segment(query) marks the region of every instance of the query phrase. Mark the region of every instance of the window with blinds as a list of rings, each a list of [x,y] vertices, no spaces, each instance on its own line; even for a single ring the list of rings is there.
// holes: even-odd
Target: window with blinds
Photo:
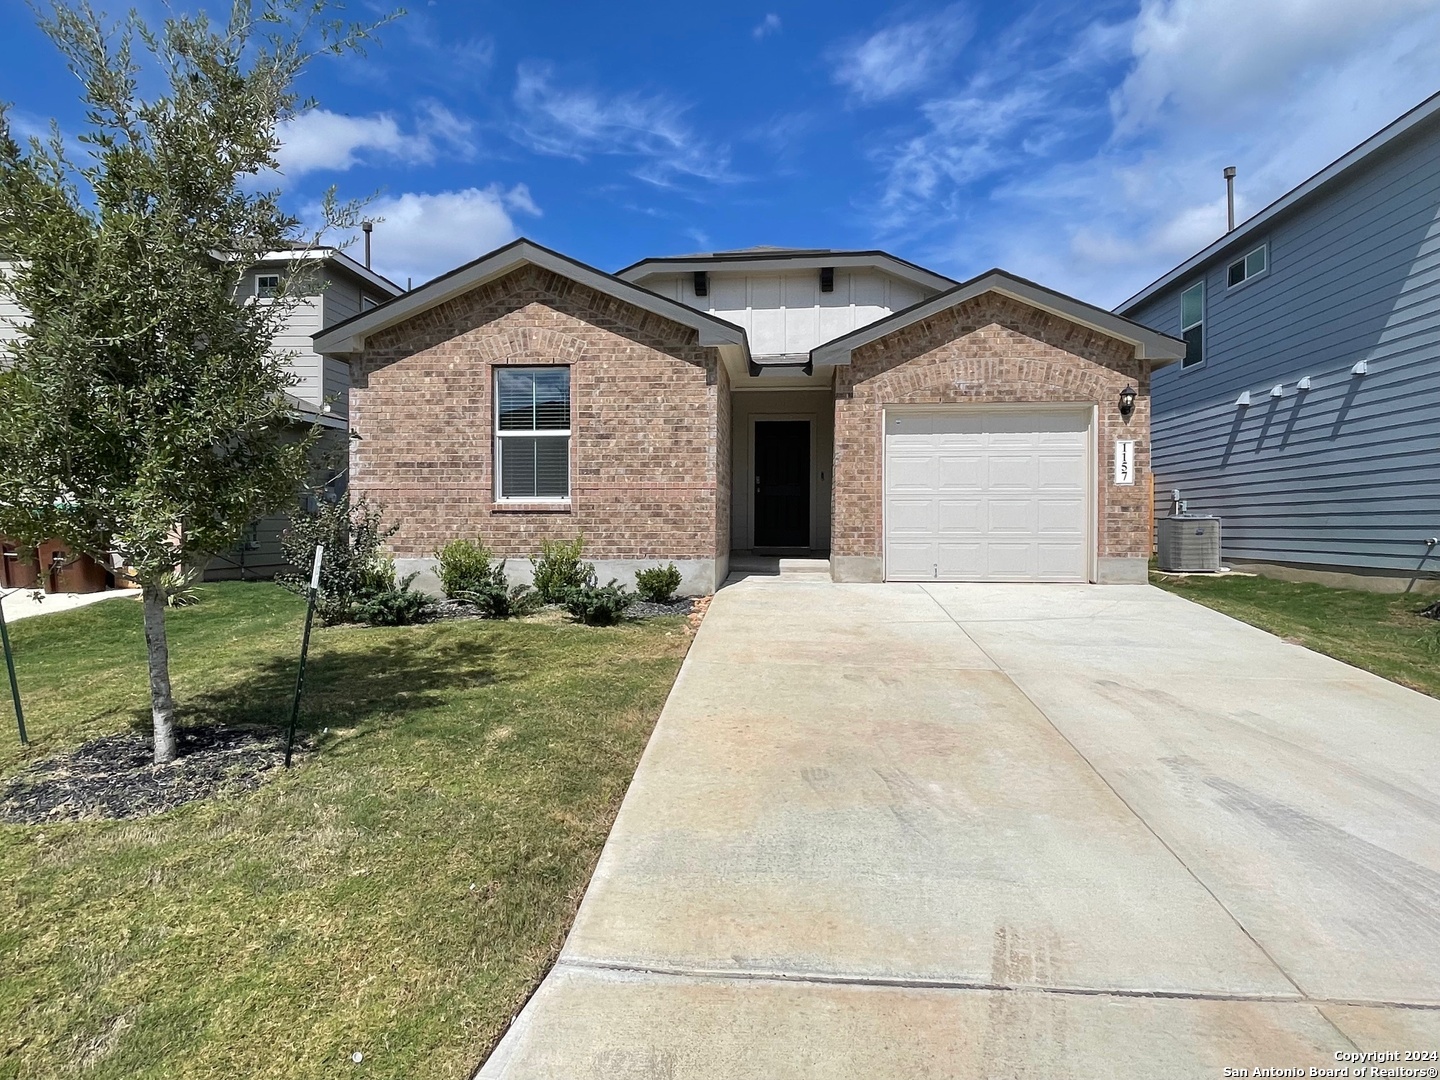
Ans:
[[[569,496],[570,420],[570,368],[559,366],[533,368],[499,368],[496,372],[495,400],[496,404],[496,457],[497,497],[502,500],[567,500]]]

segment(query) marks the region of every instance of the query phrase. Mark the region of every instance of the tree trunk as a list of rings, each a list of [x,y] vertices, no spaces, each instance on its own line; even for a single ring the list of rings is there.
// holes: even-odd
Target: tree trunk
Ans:
[[[174,727],[175,713],[169,671],[168,646],[165,627],[166,596],[162,586],[154,582],[145,582],[142,587],[145,635],[147,647],[154,733],[154,760],[156,764],[163,764],[174,760],[177,755],[176,739]]]

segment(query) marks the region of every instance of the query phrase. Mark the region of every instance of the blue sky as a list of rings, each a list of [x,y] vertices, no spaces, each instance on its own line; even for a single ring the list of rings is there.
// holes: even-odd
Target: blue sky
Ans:
[[[1106,306],[1117,303],[1224,231],[1223,165],[1237,165],[1240,215],[1254,211],[1440,88],[1440,6],[1432,0],[1125,0],[880,5],[846,2],[682,4],[417,0],[364,57],[317,63],[301,88],[320,105],[285,132],[283,185],[291,206],[304,215],[332,183],[344,197],[377,194],[376,269],[417,283],[522,234],[608,270],[647,256],[755,245],[882,248],[960,279],[997,265]],[[12,102],[18,130],[77,123],[76,85],[18,0],[0,0],[0,99]],[[351,1],[352,16],[383,9]]]

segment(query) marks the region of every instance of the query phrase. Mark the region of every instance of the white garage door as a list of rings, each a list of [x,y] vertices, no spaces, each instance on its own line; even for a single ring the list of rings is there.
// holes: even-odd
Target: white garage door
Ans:
[[[1089,410],[1032,410],[996,408],[887,414],[885,437],[885,561],[888,580],[1087,581],[1089,574]]]

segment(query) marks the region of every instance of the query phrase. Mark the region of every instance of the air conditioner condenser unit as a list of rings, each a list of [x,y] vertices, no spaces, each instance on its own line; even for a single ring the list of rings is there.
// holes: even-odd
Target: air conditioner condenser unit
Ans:
[[[1159,569],[1163,572],[1219,572],[1221,568],[1221,520],[1212,516],[1172,515],[1159,520],[1157,524],[1157,550]]]

